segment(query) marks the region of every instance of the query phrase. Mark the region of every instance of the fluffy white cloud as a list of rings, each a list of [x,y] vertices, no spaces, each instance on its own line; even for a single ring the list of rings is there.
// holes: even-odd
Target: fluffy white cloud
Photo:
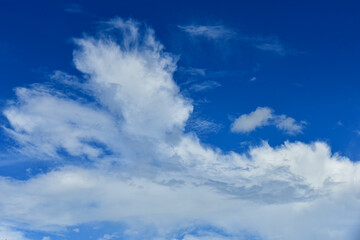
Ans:
[[[93,143],[104,144],[113,151],[116,151],[115,143],[119,138],[116,120],[105,111],[98,108],[90,104],[83,104],[80,99],[72,100],[58,92],[53,91],[37,86],[32,89],[20,88],[16,89],[16,93],[18,100],[17,104],[9,106],[4,112],[12,128],[6,128],[6,131],[24,147],[20,150],[24,153],[41,157],[45,155],[56,158],[58,150],[62,149],[75,156],[86,155],[90,157],[97,157],[104,151]]]
[[[291,239],[295,240],[312,239],[326,240],[337,239],[355,239],[359,224],[360,196],[360,165],[336,154],[332,154],[329,146],[321,141],[308,144],[298,142],[272,147],[265,143],[242,154],[231,152],[226,153],[218,149],[203,145],[195,134],[183,131],[192,109],[191,101],[182,96],[172,77],[176,65],[172,56],[163,52],[162,47],[154,38],[153,31],[148,28],[140,32],[138,23],[116,19],[108,23],[107,30],[96,38],[86,37],[76,40],[78,47],[74,54],[75,67],[85,75],[82,82],[73,77],[58,73],[56,78],[65,78],[63,83],[76,82],[68,86],[77,87],[72,93],[52,90],[44,85],[16,89],[17,101],[12,103],[3,111],[10,124],[5,129],[19,144],[22,152],[30,155],[63,158],[62,150],[75,159],[86,155],[93,161],[85,165],[69,163],[25,180],[4,177],[0,177],[0,192],[5,193],[0,199],[0,227],[0,231],[15,235],[14,240],[23,239],[24,234],[11,229],[20,228],[28,230],[60,231],[65,228],[98,221],[124,222],[133,228],[141,229],[144,225],[156,228],[155,235],[145,239],[178,239],[175,233],[196,226],[213,226],[223,232],[184,233],[180,239],[241,239],[245,231],[259,235],[264,239]],[[275,115],[270,108],[259,108],[254,112],[240,117],[240,129],[248,131],[267,124],[272,124],[285,131],[296,131],[294,120],[283,115]],[[122,42],[111,36],[114,32],[121,35]],[[105,235],[102,239],[111,239],[112,235]]]
[[[259,233],[266,239],[272,239],[276,236],[281,239],[302,239],[313,236],[317,239],[336,239],[340,236],[348,240],[359,225],[357,221],[360,200],[359,181],[360,166],[336,155],[332,156],[327,146],[321,142],[310,146],[302,143],[288,144],[275,149],[265,145],[251,150],[248,157],[234,153],[227,155],[202,146],[189,138],[186,142],[174,149],[174,158],[179,158],[178,162],[182,170],[165,170],[152,177],[128,177],[120,168],[104,169],[86,169],[78,167],[67,167],[43,174],[26,181],[7,179],[1,179],[0,191],[8,193],[0,199],[2,219],[37,229],[47,230],[96,221],[130,221],[133,217],[141,218],[143,222],[154,224],[165,234],[176,230],[180,226],[187,226],[200,221],[220,228],[233,235],[241,235],[241,229],[247,229]],[[287,226],[283,230],[274,226]],[[338,234],[333,235],[329,228]]]
[[[78,48],[74,53],[74,62],[77,69],[89,76],[88,86],[99,102],[114,114],[123,119],[123,130],[133,135],[152,137],[158,137],[178,130],[182,131],[193,107],[179,92],[179,88],[172,79],[172,74],[176,68],[174,58],[162,51],[162,45],[155,40],[151,29],[146,30],[145,36],[139,36],[139,31],[136,24],[131,21],[125,22],[119,18],[109,22],[115,31],[120,31],[123,37],[121,43],[105,38],[96,39],[90,37],[76,40]]]
[[[185,32],[192,36],[197,37],[205,37],[209,39],[214,39],[214,40],[222,38],[228,38],[232,37],[236,35],[236,32],[233,30],[221,25],[213,25],[215,26],[209,25],[189,25],[185,26],[179,26],[180,29]]]
[[[0,226],[0,239],[3,240],[27,240],[29,239],[25,237],[23,233],[19,231],[13,230],[12,229],[8,227]]]
[[[306,123],[305,121],[298,122],[294,119],[285,115],[277,115],[279,116],[274,116],[274,125],[279,129],[284,131],[288,134],[293,135],[299,133],[301,133]]]
[[[282,130],[288,134],[294,134],[301,133],[304,126],[306,122],[301,122],[299,123],[294,119],[285,115],[276,115],[272,109],[267,107],[258,107],[256,110],[248,114],[244,114],[239,117],[232,123],[231,128],[231,132],[242,133],[247,133],[253,131],[258,128],[268,125],[273,125],[279,129]]]
[[[233,123],[231,127],[231,131],[234,132],[244,132],[244,133],[253,131],[254,130],[259,127],[261,127],[269,124],[269,119],[271,119],[273,115],[273,110],[269,108],[265,107],[258,107],[256,110],[248,114],[244,114],[237,118]]]

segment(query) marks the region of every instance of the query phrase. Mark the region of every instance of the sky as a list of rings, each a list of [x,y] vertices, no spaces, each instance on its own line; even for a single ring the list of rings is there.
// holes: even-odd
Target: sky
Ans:
[[[176,1],[48,1],[0,0],[0,126],[0,240],[144,240],[330,240],[334,239],[355,240],[360,239],[360,60],[360,1]]]

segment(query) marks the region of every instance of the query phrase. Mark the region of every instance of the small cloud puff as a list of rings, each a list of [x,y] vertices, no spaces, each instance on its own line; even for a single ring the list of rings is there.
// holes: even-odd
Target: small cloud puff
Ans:
[[[306,122],[303,121],[299,123],[294,119],[285,115],[276,115],[272,109],[267,107],[258,107],[256,110],[248,114],[244,114],[239,117],[232,123],[231,127],[231,131],[237,133],[248,133],[258,128],[269,125],[272,125],[288,134],[293,135],[301,133],[303,129]]]

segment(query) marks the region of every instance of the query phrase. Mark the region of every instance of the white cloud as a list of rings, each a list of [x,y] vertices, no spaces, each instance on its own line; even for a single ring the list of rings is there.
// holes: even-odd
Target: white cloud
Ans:
[[[116,19],[111,22],[111,31],[120,31],[125,40],[118,42],[108,36],[109,32],[103,32],[99,38],[86,37],[76,40],[78,47],[74,54],[75,65],[84,75],[83,83],[77,83],[76,87],[81,89],[81,98],[75,93],[61,93],[43,85],[17,89],[17,100],[3,111],[10,124],[5,130],[19,143],[22,153],[60,158],[62,150],[72,157],[87,156],[93,161],[85,165],[67,163],[45,173],[35,175],[26,180],[0,177],[0,192],[6,192],[0,199],[0,233],[13,234],[15,240],[24,240],[24,234],[4,227],[9,226],[13,229],[59,231],[82,224],[105,221],[126,223],[140,232],[144,226],[152,226],[156,235],[144,239],[167,239],[183,229],[196,226],[213,226],[226,234],[206,232],[197,235],[185,231],[184,239],[240,239],[245,231],[260,235],[264,239],[294,240],[313,239],[323,240],[340,239],[353,239],[359,225],[360,195],[360,164],[332,152],[326,143],[316,142],[309,144],[298,142],[273,147],[265,143],[241,154],[234,152],[224,152],[214,147],[204,146],[193,132],[185,133],[184,128],[192,109],[191,101],[182,96],[172,77],[175,66],[174,58],[162,51],[162,46],[155,40],[151,30],[146,30],[144,35],[140,34],[138,23]],[[270,108],[259,108],[239,119],[242,131],[250,131],[260,126],[271,124],[285,131],[297,131],[296,122],[283,115],[275,115]],[[102,239],[111,239],[113,235],[104,235]],[[73,81],[77,79],[66,76],[66,80]]]
[[[303,54],[304,52],[289,47],[284,45],[276,36],[252,36],[244,34],[239,34],[237,30],[227,27],[223,25],[196,25],[182,25],[178,26],[180,30],[186,33],[192,37],[202,37],[210,40],[229,39],[235,39],[244,43],[248,43],[253,47],[262,51],[269,52],[280,56],[293,55]]]
[[[136,177],[126,178],[127,173],[121,172],[121,168],[103,169],[85,169],[78,167],[70,167],[62,168],[26,181],[7,179],[1,179],[0,190],[8,193],[0,199],[2,218],[28,225],[36,229],[51,229],[97,221],[128,221],[133,217],[140,217],[144,221],[158,226],[160,232],[173,231],[180,226],[188,226],[200,221],[218,227],[234,235],[241,235],[241,229],[248,229],[258,232],[267,240],[276,235],[281,239],[303,239],[314,235],[319,239],[339,239],[331,236],[328,228],[340,232],[345,239],[351,239],[352,230],[356,228],[360,199],[359,187],[360,165],[351,162],[347,159],[331,154],[327,145],[323,143],[315,143],[311,145],[300,143],[288,143],[275,149],[266,145],[251,149],[248,156],[233,153],[227,154],[204,147],[194,138],[185,137],[179,145],[174,147],[169,146],[170,159],[176,162],[180,169],[164,169],[154,177]],[[285,225],[287,230],[274,226]]]
[[[180,72],[181,71],[191,76],[205,76],[206,74],[206,70],[202,68],[180,68]]]
[[[273,125],[280,130],[281,130],[288,134],[292,135],[296,134],[301,133],[303,129],[306,122],[302,121],[303,122],[298,122],[294,119],[285,115],[278,115],[274,114],[272,109],[267,107],[258,107],[256,110],[248,114],[244,114],[239,117],[232,123],[231,127],[231,131],[237,133],[247,133],[253,131],[258,128],[269,125]]]
[[[293,55],[303,54],[304,52],[298,50],[293,48],[291,48],[285,45],[279,40],[277,36],[256,36],[242,35],[238,38],[242,40],[242,41],[247,42],[253,46],[254,47],[262,51],[269,52],[276,54],[280,56]]]
[[[287,54],[287,52],[283,45],[282,45],[278,42],[275,42],[271,43],[262,43],[255,46],[257,48],[261,50],[266,51],[273,52],[281,56],[283,56]]]
[[[199,92],[213,89],[221,86],[221,84],[215,81],[209,81],[211,80],[207,81],[206,81],[199,83],[194,84],[190,86],[190,90],[192,90],[196,92]]]
[[[192,119],[188,121],[188,126],[190,129],[198,134],[202,134],[218,132],[222,127],[220,124],[215,123],[215,122],[203,119],[198,118],[193,120]]]
[[[269,108],[265,107],[258,107],[256,110],[248,114],[244,114],[237,118],[233,123],[231,127],[231,131],[234,132],[244,132],[242,133],[250,132],[254,130],[259,127],[265,126],[269,124],[269,118],[270,120],[273,116],[273,110]]]
[[[214,26],[208,25],[188,25],[186,26],[178,26],[181,30],[187,33],[191,36],[196,37],[203,37],[214,40],[222,38],[230,38],[236,35],[236,33],[234,30],[221,25],[212,25]]]
[[[75,40],[79,48],[74,53],[74,62],[78,70],[89,76],[89,87],[102,105],[123,119],[123,130],[133,135],[152,137],[158,137],[179,130],[183,130],[186,121],[192,111],[192,105],[179,93],[179,89],[171,77],[176,68],[175,60],[168,54],[161,51],[162,45],[155,40],[152,31],[148,30],[143,37],[139,36],[137,25],[131,21],[125,22],[119,18],[111,22],[112,26],[123,33],[124,39],[120,44],[104,39],[85,38]],[[167,116],[162,119],[158,116]]]
[[[22,232],[14,230],[8,227],[5,227],[0,225],[0,239],[3,240],[28,240],[28,238],[26,238]]]
[[[97,240],[107,240],[116,239],[117,237],[117,235],[115,234],[103,234],[105,235]]]
[[[269,40],[269,41],[265,39],[263,40],[257,40],[260,42],[254,44],[254,47],[260,50],[273,53],[279,55],[279,56],[294,55],[305,54],[305,52],[292,48],[290,48],[281,43],[275,38],[275,40]]]
[[[4,112],[12,128],[5,128],[6,131],[24,147],[21,150],[22,153],[39,156],[44,154],[50,157],[56,157],[58,149],[63,149],[72,155],[77,156],[86,155],[89,157],[96,157],[103,153],[102,149],[91,143],[99,143],[104,144],[112,150],[116,152],[116,147],[113,143],[118,140],[119,132],[117,128],[116,120],[105,111],[101,110],[90,104],[82,104],[81,102],[67,98],[60,93],[39,87],[32,88],[34,89],[18,88],[16,92],[18,103],[15,105],[10,105]]]
[[[195,234],[197,235],[191,234],[187,234],[181,239],[184,240],[235,240],[235,239],[239,240],[239,238],[235,238],[231,236],[223,236],[223,235],[211,232],[203,232],[199,233]]]
[[[277,128],[284,131],[288,134],[294,135],[293,134],[301,133],[303,128],[306,123],[306,122],[303,121],[299,123],[296,122],[296,120],[290,117],[288,117],[285,115],[279,115],[274,117],[274,123]]]

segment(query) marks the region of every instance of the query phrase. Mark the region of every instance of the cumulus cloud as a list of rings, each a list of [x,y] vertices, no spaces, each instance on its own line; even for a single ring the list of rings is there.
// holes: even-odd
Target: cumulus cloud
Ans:
[[[317,142],[307,144],[299,142],[286,142],[282,145],[274,147],[264,143],[243,153],[225,152],[215,147],[205,146],[194,132],[184,132],[185,127],[193,108],[191,101],[182,95],[173,78],[176,67],[175,61],[171,54],[165,53],[161,44],[157,42],[151,29],[142,28],[140,23],[117,18],[107,23],[103,31],[95,37],[84,37],[74,41],[77,45],[74,55],[75,66],[83,74],[80,79],[61,74],[57,76],[66,78],[63,83],[78,81],[71,92],[40,84],[16,89],[16,100],[9,103],[3,112],[9,123],[3,128],[18,144],[19,151],[28,155],[48,159],[91,159],[84,164],[68,162],[24,180],[0,176],[0,192],[5,193],[0,199],[0,233],[5,232],[8,239],[23,240],[26,235],[13,229],[49,231],[60,231],[93,222],[123,222],[131,229],[141,233],[142,228],[154,228],[153,234],[142,239],[245,239],[246,233],[251,233],[262,239],[291,239],[295,240],[312,239],[354,239],[359,225],[360,192],[358,187],[360,182],[360,165],[332,152],[327,143]],[[240,117],[240,131],[250,131],[262,126],[271,124],[285,131],[298,131],[295,120],[284,115],[275,115],[270,108],[259,108],[253,112]],[[187,230],[194,227],[206,230],[196,232]],[[101,239],[112,239],[115,235],[104,235]],[[209,226],[219,231],[209,231]]]
[[[258,107],[256,110],[248,114],[244,114],[237,118],[233,123],[231,127],[231,131],[234,132],[250,132],[256,129],[256,128],[264,126],[269,124],[269,119],[271,119],[273,115],[273,110],[269,108],[265,107]]]
[[[244,114],[239,117],[235,119],[231,126],[231,131],[237,133],[247,133],[253,131],[258,128],[269,125],[273,125],[280,130],[281,130],[288,134],[292,135],[296,134],[301,133],[303,129],[306,122],[302,121],[303,122],[298,122],[294,119],[285,115],[276,115],[272,109],[267,107],[258,107],[256,110],[248,114]]]
[[[134,217],[139,217],[146,222],[157,225],[159,229],[167,234],[172,231],[177,231],[177,227],[193,225],[200,221],[213,225],[231,234],[241,236],[241,228],[260,233],[266,240],[276,235],[283,239],[304,239],[304,237],[317,236],[317,239],[339,239],[330,235],[328,227],[348,240],[356,227],[360,200],[358,187],[360,167],[347,159],[331,154],[328,146],[322,142],[309,145],[301,143],[287,143],[281,147],[275,148],[265,145],[252,149],[247,156],[234,153],[227,154],[204,147],[195,139],[186,137],[181,144],[173,149],[172,157],[183,170],[165,170],[151,178],[143,176],[127,178],[120,168],[106,169],[86,169],[78,167],[67,167],[47,173],[26,181],[10,179],[1,179],[0,190],[8,193],[0,199],[2,218],[38,229],[53,229],[96,221],[130,221]],[[277,225],[287,226],[287,230],[274,227]]]
[[[153,137],[173,132],[177,129],[182,131],[192,109],[191,104],[179,93],[179,89],[171,77],[176,68],[174,59],[168,54],[162,52],[162,45],[155,40],[152,30],[147,30],[143,37],[138,37],[139,32],[136,24],[131,21],[125,22],[118,19],[109,23],[122,34],[123,40],[120,45],[113,41],[106,39],[85,38],[76,40],[78,48],[74,53],[74,62],[78,70],[89,76],[89,85],[98,101],[112,112],[123,119],[123,130],[133,135]],[[167,116],[162,118],[158,116]]]
[[[96,157],[102,154],[104,150],[100,147],[103,143],[111,150],[116,151],[114,144],[118,139],[119,133],[117,126],[116,120],[105,111],[98,108],[90,104],[82,104],[80,100],[76,101],[68,98],[58,92],[43,88],[36,85],[33,89],[21,88],[16,89],[17,101],[17,105],[11,105],[3,112],[9,121],[11,128],[4,128],[22,147],[20,151],[28,155],[43,157],[42,154],[51,157],[56,157],[58,149],[63,149],[72,155],[77,156],[85,155],[89,157]],[[100,144],[97,147],[95,143]]]
[[[293,135],[299,133],[301,133],[306,123],[305,121],[298,122],[294,119],[285,115],[279,115],[274,117],[274,125],[279,129],[284,131],[288,134]]]
[[[224,38],[230,38],[236,35],[236,33],[234,30],[221,25],[187,25],[185,26],[178,26],[180,30],[181,30],[194,37],[203,37],[214,40]]]
[[[12,229],[8,227],[0,226],[0,239],[9,240],[29,240],[29,239],[25,237],[23,233],[19,231],[13,230]]]

